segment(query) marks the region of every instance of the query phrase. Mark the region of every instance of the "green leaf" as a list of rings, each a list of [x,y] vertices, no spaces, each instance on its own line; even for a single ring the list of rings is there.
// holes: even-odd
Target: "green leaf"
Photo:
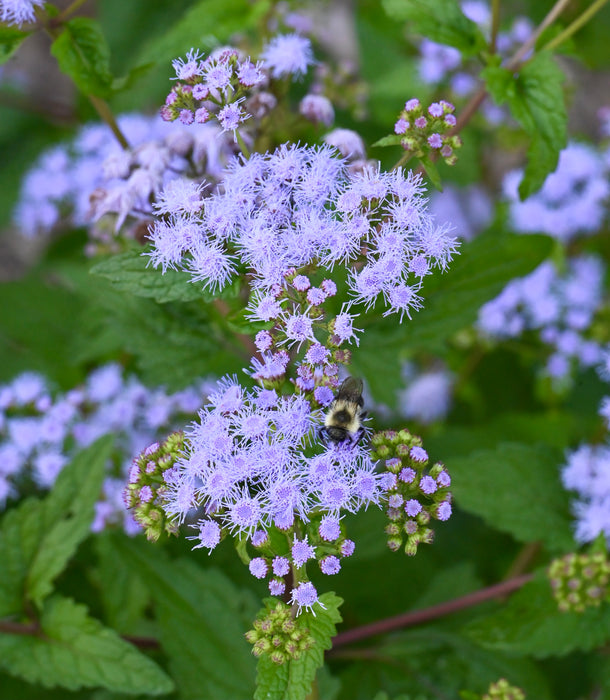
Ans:
[[[403,136],[396,134],[391,134],[383,137],[374,143],[373,142],[372,147],[384,147],[400,145],[402,140]]]
[[[461,51],[464,56],[471,56],[485,49],[487,43],[477,24],[464,15],[457,0],[383,0],[383,6],[387,14],[396,20],[409,22],[409,29],[431,40],[441,44],[453,46]]]
[[[569,510],[569,497],[559,480],[559,469],[562,459],[562,453],[541,445],[526,445],[514,443],[504,443],[493,449],[476,451],[466,457],[447,459],[447,467],[452,477],[452,490],[459,507],[480,516],[492,526],[509,533],[522,542],[541,541],[553,550],[565,551],[574,547]]]
[[[139,58],[140,63],[166,61],[184,54],[192,47],[208,50],[228,40],[230,36],[237,32],[242,33],[256,24],[269,10],[270,2],[264,0],[253,3],[248,0],[224,0],[220,3],[216,0],[199,0],[188,9],[176,24],[163,33],[162,38],[152,41],[146,45]]]
[[[57,596],[47,601],[41,619],[41,636],[0,634],[0,666],[10,673],[20,677],[31,683],[38,683],[46,687],[60,686],[72,690],[84,687],[104,687],[117,692],[133,694],[165,694],[173,691],[173,682],[155,663],[98,621],[88,616],[86,608],[69,599]]]
[[[332,647],[332,639],[336,634],[336,625],[342,620],[339,610],[343,600],[330,591],[320,596],[320,601],[326,609],[316,606],[316,613],[302,613],[311,634],[315,640],[315,644],[297,660],[278,666],[265,656],[258,660],[255,700],[304,700],[310,695],[317,670],[324,664],[324,651]]]
[[[412,693],[426,691],[431,687],[442,688],[447,698],[455,698],[463,687],[484,692],[490,684],[502,677],[510,679],[511,683],[524,689],[528,698],[539,700],[550,700],[554,697],[544,675],[529,658],[516,658],[509,654],[494,652],[479,646],[462,634],[434,627],[405,631],[389,637],[377,650],[382,659],[392,659],[410,679],[407,689]]]
[[[104,621],[114,629],[122,634],[140,634],[138,624],[146,617],[145,612],[151,601],[148,589],[140,577],[129,567],[124,566],[122,560],[117,554],[114,544],[114,537],[107,532],[98,533],[94,541],[98,564],[94,579],[99,589],[104,609]]]
[[[89,534],[94,512],[94,504],[98,500],[112,443],[111,438],[103,437],[78,454],[70,465],[61,472],[50,494],[42,500],[30,499],[6,514],[0,526],[0,560],[2,564],[2,575],[0,579],[0,615],[4,616],[21,612],[24,599],[40,606],[43,600],[51,591],[53,579],[62,571],[82,540]]]
[[[248,626],[242,618],[244,599],[239,590],[219,571],[201,569],[190,560],[169,561],[161,552],[150,545],[121,538],[116,540],[115,546],[125,565],[133,567],[147,584],[156,604],[155,610],[160,628],[161,644],[170,657],[170,663],[183,700],[244,700],[252,698],[255,662],[244,636]]]
[[[519,188],[520,195],[523,200],[541,188],[548,174],[555,170],[560,152],[567,144],[567,115],[562,87],[564,76],[549,52],[540,52],[524,65],[517,74],[495,65],[488,66],[481,72],[491,96],[497,104],[507,103],[513,117],[518,121],[530,138],[530,143],[524,177]]]
[[[67,386],[73,386],[82,378],[71,361],[67,367],[66,358],[70,357],[69,349],[75,332],[81,304],[73,292],[58,284],[56,280],[42,280],[33,276],[14,282],[6,282],[0,285],[0,379],[7,381],[23,370],[40,371],[52,380],[58,381]]]
[[[473,621],[465,629],[466,634],[477,643],[487,648],[542,658],[550,656],[562,656],[577,650],[587,651],[606,644],[610,638],[610,605],[606,603],[597,608],[588,608],[581,613],[559,611],[548,580],[544,571],[540,571],[533,580],[516,593],[497,611]]]
[[[424,157],[420,159],[421,164],[425,171],[429,179],[436,189],[442,192],[443,191],[442,182],[440,175],[436,166],[433,162],[429,157]]]
[[[13,27],[4,26],[0,26],[0,65],[4,63],[14,54],[25,38],[26,38],[33,32],[27,32],[21,31]]]
[[[189,301],[203,297],[203,291],[191,282],[192,278],[186,271],[168,270],[164,273],[152,267],[150,259],[142,254],[143,250],[133,250],[125,253],[113,256],[94,265],[90,270],[91,274],[104,277],[110,281],[113,287],[121,291],[141,297],[151,298],[160,303],[166,303],[172,301]]]
[[[53,42],[51,48],[52,55],[57,59],[60,69],[69,76],[83,93],[105,98],[111,96],[113,77],[110,70],[110,51],[100,25],[96,20],[85,17],[78,17],[65,23],[62,32]]]

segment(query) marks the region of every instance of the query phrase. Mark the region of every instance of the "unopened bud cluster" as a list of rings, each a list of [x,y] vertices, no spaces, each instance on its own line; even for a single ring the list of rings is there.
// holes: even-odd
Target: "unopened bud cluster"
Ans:
[[[390,521],[385,530],[388,537],[387,546],[393,551],[397,551],[404,545],[405,553],[412,556],[416,554],[419,543],[432,543],[435,534],[430,526],[431,519],[448,520],[452,511],[451,504],[452,496],[448,488],[451,483],[451,479],[443,464],[436,463],[428,469],[429,460],[427,452],[422,448],[422,439],[405,429],[400,431],[386,431],[374,434],[371,442],[372,450],[371,458],[382,461],[386,471],[382,478],[387,500],[386,513]]]
[[[599,606],[602,601],[607,598],[610,591],[609,585],[610,579],[610,563],[606,554],[601,552],[596,552],[592,554],[578,554],[572,553],[553,561],[548,570],[548,574],[552,589],[561,611],[582,612],[588,607]]]
[[[297,659],[315,644],[315,640],[304,623],[305,618],[292,618],[291,607],[278,601],[272,609],[264,608],[265,613],[254,622],[254,627],[245,634],[246,640],[253,645],[252,653],[257,657],[268,656],[275,664],[280,665],[288,661]]]
[[[455,165],[457,158],[455,151],[462,146],[461,138],[456,134],[448,134],[456,125],[456,119],[453,113],[456,108],[450,103],[443,100],[437,103],[432,103],[425,111],[418,99],[410,99],[406,103],[394,127],[395,133],[402,136],[400,143],[403,148],[419,158],[425,157],[432,152],[438,152],[448,165]]]
[[[140,524],[149,540],[157,541],[162,533],[175,534],[178,528],[176,523],[170,520],[164,510],[166,491],[172,480],[172,476],[175,472],[174,464],[181,455],[184,445],[184,432],[175,432],[170,434],[164,442],[151,444],[134,459],[129,476],[129,481],[124,491],[124,499],[126,506],[132,510],[134,519]]]
[[[510,685],[506,679],[501,679],[496,682],[491,684],[486,694],[482,696],[482,700],[525,700],[526,696],[522,689],[514,686]]]

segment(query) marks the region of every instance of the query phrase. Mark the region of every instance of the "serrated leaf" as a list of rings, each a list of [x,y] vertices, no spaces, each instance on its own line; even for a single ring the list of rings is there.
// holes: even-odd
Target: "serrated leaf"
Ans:
[[[447,467],[452,477],[452,490],[459,506],[465,510],[480,516],[492,526],[509,533],[522,542],[541,541],[553,550],[565,551],[574,547],[569,510],[569,497],[559,480],[559,467],[563,458],[561,452],[553,450],[543,445],[526,445],[515,443],[505,443],[492,450],[479,450],[466,457],[447,459]]]
[[[25,32],[12,27],[4,26],[0,26],[0,65],[6,62],[15,52],[19,47],[25,38],[26,38],[33,32]]]
[[[78,454],[75,458],[60,474],[51,492],[42,500],[30,499],[6,514],[0,526],[0,560],[2,564],[2,575],[0,579],[0,615],[4,616],[21,612],[24,599],[39,605],[50,592],[52,582],[63,569],[76,550],[79,543],[88,535],[94,512],[94,505],[99,497],[104,476],[106,463],[112,446],[112,440],[106,436]]]
[[[359,350],[354,356],[363,352],[376,353],[382,346],[387,353],[392,349],[396,357],[406,350],[422,350],[426,352],[442,354],[449,339],[458,331],[474,323],[482,305],[497,295],[511,279],[528,274],[549,254],[553,241],[547,236],[525,236],[502,234],[490,231],[461,246],[460,255],[456,256],[446,272],[437,271],[424,280],[422,295],[424,299],[424,308],[399,325],[394,317],[377,321],[363,333]]]
[[[548,580],[544,571],[539,571],[534,580],[512,595],[508,602],[495,612],[471,622],[465,629],[465,633],[477,643],[487,648],[542,658],[550,656],[562,656],[577,650],[587,651],[603,645],[610,640],[610,604],[604,603],[598,608],[588,608],[581,613],[559,611]]]
[[[86,608],[69,599],[56,596],[46,602],[41,619],[41,636],[0,634],[0,666],[10,673],[20,677],[31,683],[38,683],[46,687],[60,686],[72,690],[87,687],[104,687],[117,692],[133,694],[165,694],[173,691],[173,682],[155,663],[98,621],[88,616]]]
[[[466,56],[473,55],[485,49],[487,43],[477,24],[471,20],[463,13],[457,0],[383,0],[383,6],[387,14],[397,20],[409,22],[409,29],[435,42],[457,48]]]
[[[126,565],[133,567],[147,584],[156,604],[155,609],[160,628],[161,644],[170,657],[170,663],[183,700],[250,700],[253,692],[255,662],[244,636],[247,628],[242,618],[244,598],[239,590],[220,571],[200,569],[190,560],[169,561],[161,551],[143,543],[120,538],[115,541],[116,548]]]
[[[254,700],[304,700],[310,695],[317,670],[324,664],[324,650],[332,648],[332,639],[336,633],[336,625],[342,620],[339,610],[343,600],[330,591],[320,596],[320,600],[326,609],[316,606],[315,613],[303,613],[306,624],[315,640],[315,645],[298,659],[278,666],[265,656],[260,658],[257,665],[256,691],[254,695]]]
[[[564,78],[563,72],[559,69],[550,53],[544,51],[537,54],[521,68],[518,74],[494,65],[488,67],[481,72],[488,89],[496,104],[507,104],[513,117],[519,122],[531,140],[527,155],[527,163],[523,179],[518,190],[523,200],[540,189],[548,175],[556,169],[560,151],[567,145],[567,115],[562,85]]]
[[[85,17],[78,17],[63,24],[63,29],[61,33],[53,42],[51,46],[51,53],[57,59],[60,69],[69,76],[83,93],[105,98],[111,96],[113,77],[110,70],[110,51],[99,22],[93,19]]]
[[[168,270],[164,273],[160,270],[153,268],[148,257],[143,256],[141,251],[136,250],[113,256],[93,266],[90,271],[93,275],[104,277],[110,281],[113,286],[120,291],[142,297],[155,299],[158,303],[165,303],[173,301],[189,301],[204,297],[203,291],[191,282],[192,278],[186,271]]]

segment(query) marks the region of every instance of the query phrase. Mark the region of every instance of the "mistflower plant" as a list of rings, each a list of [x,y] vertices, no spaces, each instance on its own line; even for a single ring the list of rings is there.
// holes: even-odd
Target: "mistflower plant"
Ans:
[[[6,113],[0,128],[3,212],[18,198],[12,225],[31,240],[2,238],[0,322],[0,697],[47,700],[62,694],[248,700],[384,700],[446,698],[469,700],[598,700],[608,693],[610,503],[609,444],[610,317],[608,299],[608,107],[600,102],[608,28],[607,0],[512,4],[477,0],[335,3],[222,0],[171,3],[87,4],[0,0],[0,94]],[[56,68],[73,86],[56,83]],[[51,56],[38,66],[44,45]]]

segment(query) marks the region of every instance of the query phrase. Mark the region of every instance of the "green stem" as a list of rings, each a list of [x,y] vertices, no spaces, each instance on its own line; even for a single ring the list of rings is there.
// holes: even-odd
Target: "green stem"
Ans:
[[[243,139],[239,130],[235,131],[236,138],[242,152],[246,158],[248,160],[250,156],[250,152]]]
[[[68,17],[79,9],[87,0],[73,0],[73,2],[67,7],[58,15],[53,19],[54,23],[59,24],[63,23]]]
[[[105,100],[90,94],[86,95],[102,120],[108,125],[123,149],[127,151],[130,147],[128,142],[119,127],[113,114]]]
[[[595,15],[606,4],[608,0],[595,0],[586,10],[560,33],[546,44],[542,50],[551,50],[558,46],[577,31]]]
[[[537,41],[540,36],[560,15],[572,0],[558,0],[545,17],[540,24],[505,66],[509,70],[514,70],[518,68],[529,51],[533,50]]]
[[[491,54],[495,54],[496,50],[497,42],[497,37],[499,32],[500,16],[500,0],[492,0],[492,10],[491,33],[489,46],[489,50]]]

